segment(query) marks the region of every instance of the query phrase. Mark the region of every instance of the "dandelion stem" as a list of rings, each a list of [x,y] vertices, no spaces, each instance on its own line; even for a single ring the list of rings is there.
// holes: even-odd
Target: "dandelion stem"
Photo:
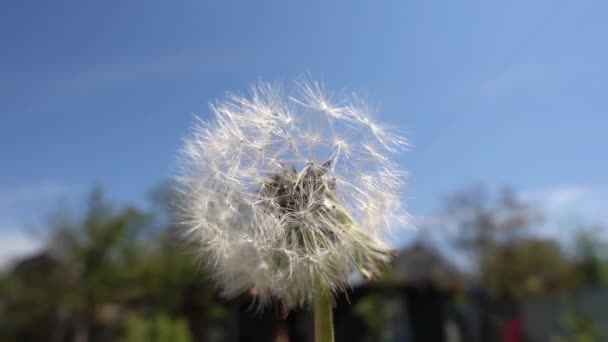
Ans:
[[[314,315],[315,335],[315,342],[334,342],[334,334],[332,310],[332,294],[328,291],[319,291],[314,295],[313,304]]]

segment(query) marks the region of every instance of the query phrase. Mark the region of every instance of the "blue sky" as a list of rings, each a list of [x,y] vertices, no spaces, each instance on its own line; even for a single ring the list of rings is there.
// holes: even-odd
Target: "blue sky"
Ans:
[[[409,186],[403,198],[414,215],[423,215],[437,206],[442,195],[479,181],[492,187],[509,184],[556,213],[575,212],[600,221],[608,216],[603,209],[608,197],[608,136],[608,100],[606,84],[608,77],[608,4],[604,1],[494,1],[448,2],[416,1],[383,2],[343,1],[270,2],[266,1],[173,1],[98,1],[9,1],[0,4],[0,231],[6,244],[27,246],[29,240],[18,234],[43,219],[59,200],[78,201],[95,183],[104,185],[110,197],[125,202],[142,202],[151,186],[175,173],[176,152],[195,115],[206,116],[207,103],[229,91],[244,91],[256,80],[289,81],[306,72],[326,83],[329,89],[352,89],[364,95],[380,108],[380,119],[402,127],[413,147],[399,159],[410,172]]]

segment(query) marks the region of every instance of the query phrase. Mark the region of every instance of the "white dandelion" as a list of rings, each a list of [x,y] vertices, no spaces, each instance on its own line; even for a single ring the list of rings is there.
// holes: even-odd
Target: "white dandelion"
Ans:
[[[406,145],[406,140],[387,127],[374,121],[367,107],[355,98],[337,99],[315,82],[298,81],[289,94],[267,83],[256,84],[248,98],[231,94],[210,106],[212,117],[209,121],[200,121],[185,142],[181,152],[183,170],[179,178],[180,190],[183,195],[183,219],[186,237],[199,248],[201,258],[209,262],[214,277],[226,296],[234,296],[247,291],[253,291],[262,305],[273,299],[278,299],[286,309],[313,303],[319,294],[330,295],[344,290],[350,275],[357,271],[367,278],[379,273],[379,268],[390,260],[393,250],[384,240],[388,229],[396,225],[403,226],[404,214],[399,203],[404,173],[390,158]]]

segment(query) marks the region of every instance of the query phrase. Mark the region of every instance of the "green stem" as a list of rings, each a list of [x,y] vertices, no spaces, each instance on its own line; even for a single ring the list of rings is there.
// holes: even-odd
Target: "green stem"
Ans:
[[[332,296],[331,292],[324,292],[320,291],[314,295],[313,302],[315,333],[315,342],[334,342],[334,335],[332,311]]]

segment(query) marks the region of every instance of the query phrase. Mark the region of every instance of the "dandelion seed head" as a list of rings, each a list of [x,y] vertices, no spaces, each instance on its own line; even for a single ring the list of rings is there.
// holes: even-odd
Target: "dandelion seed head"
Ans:
[[[201,259],[208,261],[215,279],[228,297],[248,291],[255,293],[261,305],[278,298],[287,309],[309,303],[315,290],[342,291],[347,285],[348,276],[357,271],[368,277],[378,273],[380,267],[390,260],[392,250],[384,240],[385,231],[404,217],[399,199],[405,175],[391,159],[407,141],[386,127],[372,121],[368,108],[346,98],[338,101],[317,82],[296,82],[293,93],[285,93],[281,88],[262,82],[253,87],[250,96],[227,94],[225,98],[210,105],[211,117],[208,121],[199,120],[181,149],[182,170],[179,178],[184,234],[198,249]]]

